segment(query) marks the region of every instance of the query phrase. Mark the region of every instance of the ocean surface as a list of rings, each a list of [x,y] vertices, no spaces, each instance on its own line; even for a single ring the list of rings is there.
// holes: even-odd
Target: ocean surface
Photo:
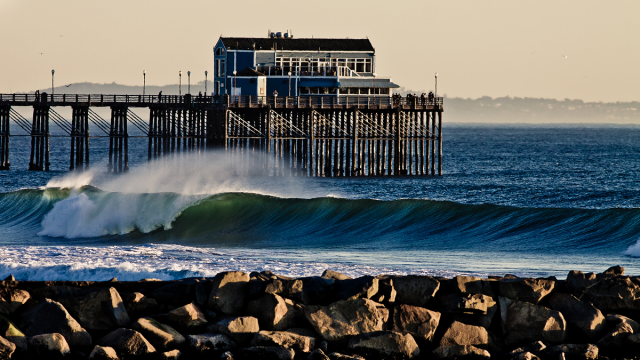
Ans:
[[[543,276],[565,277],[569,270],[598,271],[620,264],[631,274],[640,276],[640,125],[494,125],[444,124],[444,173],[443,177],[359,178],[274,178],[232,175],[233,162],[222,152],[204,152],[178,156],[147,163],[145,138],[130,139],[130,171],[122,176],[106,173],[107,138],[91,138],[91,171],[68,172],[69,138],[51,138],[51,173],[29,172],[29,137],[11,138],[11,170],[0,172],[0,279],[11,274],[22,280],[109,280],[137,280],[149,277],[168,279],[213,275],[222,270],[269,271],[291,276],[318,275],[327,268],[353,275],[390,273],[453,276],[457,274]]]

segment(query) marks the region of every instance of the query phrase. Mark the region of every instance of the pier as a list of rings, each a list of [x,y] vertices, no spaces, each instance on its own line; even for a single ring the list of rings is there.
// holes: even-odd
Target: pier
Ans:
[[[90,167],[90,137],[109,137],[109,171],[118,173],[128,171],[128,128],[134,125],[148,140],[148,159],[153,160],[169,154],[221,149],[240,161],[249,153],[254,155],[248,167],[251,174],[271,176],[313,176],[324,177],[442,175],[442,124],[443,98],[374,96],[236,96],[148,95],[58,94],[0,94],[0,170],[10,170],[10,141],[11,137],[10,122],[14,122],[31,137],[29,171],[49,171],[50,126],[58,126],[69,138],[70,170],[84,170]],[[29,122],[14,107],[33,107],[33,118]],[[104,119],[91,109],[96,107],[111,108],[111,119]],[[72,119],[65,119],[54,110],[60,107],[72,107]],[[150,120],[144,121],[131,108],[147,108]],[[89,134],[90,123],[100,130],[100,134]]]

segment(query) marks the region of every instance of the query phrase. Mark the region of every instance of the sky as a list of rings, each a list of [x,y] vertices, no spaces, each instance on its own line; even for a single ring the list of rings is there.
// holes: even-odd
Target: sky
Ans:
[[[0,0],[0,93],[31,91],[51,87],[51,69],[55,69],[55,86],[83,82],[142,85],[144,69],[148,86],[178,83],[178,71],[192,71],[192,84],[204,80],[204,70],[213,73],[213,47],[220,35],[236,37],[265,37],[268,30],[285,32],[289,28],[295,37],[340,38],[369,38],[376,50],[376,71],[379,76],[390,76],[395,83],[418,92],[433,90],[434,74],[438,73],[438,93],[453,97],[473,98],[510,96],[611,102],[640,101],[640,1],[544,0],[452,0],[446,1],[412,0],[281,1],[129,0],[96,1],[92,0]]]

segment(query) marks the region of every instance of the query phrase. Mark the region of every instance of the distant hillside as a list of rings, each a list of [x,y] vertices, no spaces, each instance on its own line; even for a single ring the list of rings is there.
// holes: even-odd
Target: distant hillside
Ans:
[[[614,124],[640,124],[640,102],[618,102],[614,103],[586,102],[568,99],[562,100],[535,98],[526,98],[510,97],[492,98],[487,96],[476,99],[469,99],[450,97],[445,96],[445,111],[442,119],[448,122],[516,123],[591,123]],[[129,94],[142,94],[142,86],[132,86],[116,84],[77,83],[55,88],[55,92],[59,94],[63,93],[72,94],[78,93]],[[178,94],[178,84],[160,86],[146,86],[146,94],[158,94],[161,90],[165,95]],[[204,92],[204,81],[191,85],[191,93]],[[417,92],[401,88],[399,93]],[[182,92],[186,93],[188,85],[182,84]],[[212,83],[208,82],[208,91],[212,91]],[[40,89],[42,93],[51,89]]]

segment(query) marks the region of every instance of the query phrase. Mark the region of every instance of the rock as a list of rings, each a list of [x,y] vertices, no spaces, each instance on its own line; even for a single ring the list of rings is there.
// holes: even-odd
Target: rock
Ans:
[[[305,310],[305,315],[308,321],[319,334],[327,341],[345,341],[350,336],[368,332],[380,331],[384,329],[385,324],[389,316],[389,311],[379,304],[367,299],[357,299],[355,300],[339,301],[327,306],[308,306]]]
[[[5,277],[4,281],[11,282],[15,282],[16,280],[16,278],[11,274],[6,278]]]
[[[30,299],[30,294],[26,291],[18,289],[12,288],[0,288],[0,314],[9,315],[13,314],[16,310]]]
[[[249,316],[237,317],[224,318],[208,326],[207,332],[221,333],[229,336],[239,343],[247,343],[252,340],[255,334],[260,330],[258,320],[257,318]]]
[[[18,348],[22,350],[26,350],[27,346],[27,339],[23,333],[17,328],[15,324],[5,317],[0,314],[0,337],[3,337],[7,340],[15,344]],[[2,359],[1,355],[0,359]]]
[[[237,345],[231,338],[222,334],[204,333],[206,334],[194,335],[187,335],[186,339],[190,350],[199,354],[206,355],[216,351],[223,351],[236,349]]]
[[[36,358],[49,359],[54,359],[61,358],[70,354],[70,348],[64,336],[58,333],[51,333],[49,334],[44,334],[33,336],[28,339],[28,350],[30,354],[39,356]]]
[[[586,289],[597,282],[595,273],[584,273],[580,271],[570,271],[567,277],[566,282],[566,287],[573,295],[577,296],[581,296],[585,289]]]
[[[539,340],[544,340],[553,343],[561,343],[564,339],[566,335],[566,322],[563,316],[560,312],[526,302],[513,300],[503,297],[499,297],[502,324],[504,336],[503,340],[505,344],[509,346],[521,343],[531,342]]]
[[[178,329],[182,331],[196,331],[204,329],[207,326],[208,322],[204,314],[196,304],[192,303],[173,310],[168,313],[167,320]]]
[[[378,293],[378,279],[371,276],[364,276],[356,279],[342,280],[337,280],[334,285],[334,288],[336,292],[335,301],[345,300],[350,300],[362,298],[370,299]]]
[[[0,359],[10,359],[12,355],[15,351],[17,346],[13,343],[4,338],[4,337],[0,336]]]
[[[185,342],[185,338],[178,332],[170,326],[161,323],[151,318],[140,318],[133,324],[132,328],[140,332],[157,350],[164,351],[174,349],[178,347]]]
[[[301,325],[303,320],[303,316],[300,308],[294,304],[291,300],[282,298],[278,295],[268,294],[258,299],[250,301],[247,305],[246,314],[257,318],[261,329],[282,331],[283,330]]]
[[[537,279],[506,279],[499,282],[499,287],[500,296],[514,300],[523,301],[535,304],[537,304],[555,288],[555,281],[551,280]]]
[[[612,349],[616,350],[622,347],[625,342],[630,335],[640,332],[640,324],[633,320],[624,316],[612,314],[605,317],[607,326],[613,326],[613,329],[603,336],[597,343],[599,347]]]
[[[458,295],[452,294],[435,299],[437,304],[436,309],[443,313],[449,313],[454,315],[454,320],[456,320],[471,325],[481,326],[487,328],[490,326],[498,309],[497,304],[492,297],[482,294],[476,294]]]
[[[45,334],[58,333],[62,335],[71,346],[88,347],[92,345],[92,339],[90,335],[69,313],[62,304],[46,298],[45,300],[28,306],[22,315],[19,324],[25,335],[30,337]]]
[[[385,331],[362,334],[354,337],[349,340],[348,347],[354,351],[362,355],[367,359],[411,359],[416,358],[421,354],[418,346],[413,338],[410,334],[402,334],[395,332]]]
[[[247,348],[236,351],[237,359],[242,360],[251,360],[255,359],[266,360],[293,360],[295,355],[294,350],[290,349],[283,348],[277,347],[258,347],[256,346],[254,347]]]
[[[293,299],[299,301],[304,301],[303,283],[302,280],[286,280],[277,279],[264,282],[265,286],[263,291],[264,293],[278,295],[285,298]]]
[[[621,310],[626,311],[640,311],[640,286],[633,282],[630,278],[624,277],[612,277],[614,278],[605,279],[598,281],[584,291],[581,300],[590,302],[597,308],[603,311],[609,311],[613,312]]]
[[[384,275],[376,277],[379,279],[378,286],[378,293],[371,299],[377,302],[391,305],[395,304],[397,293],[393,285],[393,279],[388,276]]]
[[[317,349],[312,352],[309,355],[306,359],[307,360],[330,360],[330,359],[321,349]]]
[[[304,352],[311,352],[315,347],[316,339],[313,337],[304,336],[289,332],[281,331],[259,331],[255,336],[251,342],[251,346],[276,346],[298,350]]]
[[[157,313],[161,310],[161,307],[156,300],[147,296],[139,292],[132,292],[134,293],[123,294],[122,298],[125,308],[127,312],[131,318],[137,318],[145,316],[152,314]]]
[[[365,360],[364,358],[358,355],[347,355],[335,352],[328,355],[330,360]]]
[[[352,278],[344,274],[330,270],[327,269],[322,273],[321,277],[326,279],[341,280],[348,280],[352,279]]]
[[[131,329],[119,328],[109,333],[97,342],[99,345],[111,347],[119,354],[126,356],[141,356],[157,352],[155,348],[140,332]]]
[[[535,355],[539,355],[548,347],[541,341],[537,341],[522,347],[513,350],[507,354],[507,358],[517,358],[521,355],[527,353]]]
[[[234,360],[233,355],[231,352],[227,351],[228,352],[223,353],[221,357],[221,360]]]
[[[599,351],[598,347],[592,344],[563,344],[549,348],[547,356],[556,359],[564,355],[564,358],[568,360],[574,359],[577,360],[597,360]]]
[[[480,359],[490,359],[490,353],[486,350],[478,348],[474,346],[468,345],[452,345],[450,346],[441,346],[435,349],[432,353],[437,357],[443,359],[461,359],[465,358]]]
[[[116,351],[111,347],[105,347],[97,345],[96,345],[91,352],[89,356],[89,359],[101,360],[119,360],[119,357],[117,355]]]
[[[185,279],[168,284],[155,290],[149,295],[160,304],[165,304],[179,307],[192,302],[192,299],[195,299],[195,288],[198,281],[197,279]]]
[[[523,352],[525,353],[521,353],[515,356],[510,358],[512,360],[540,360],[540,358],[536,355],[530,352]]]
[[[421,338],[428,341],[432,340],[439,323],[441,315],[440,313],[416,306],[408,305],[398,305],[394,308],[393,315],[393,323],[392,330],[401,333],[409,333],[415,338]]]
[[[216,275],[212,283],[212,288],[208,302],[208,308],[212,310],[220,312],[227,315],[235,315],[241,313],[244,308],[247,284],[249,280],[249,275],[243,272],[224,272]]]
[[[484,280],[478,277],[466,276],[457,276],[441,284],[440,290],[450,292],[459,295],[472,295],[481,294],[493,297],[495,296],[489,281]]]
[[[609,268],[602,273],[600,274],[604,275],[608,275],[623,276],[625,271],[625,268],[619,265],[617,265]]]
[[[460,322],[454,321],[448,328],[440,341],[440,347],[448,347],[454,345],[469,345],[479,347],[486,347],[489,343],[489,338],[487,330],[482,327],[464,324]]]
[[[180,350],[175,349],[175,350],[168,351],[161,354],[160,357],[161,360],[176,360],[180,359],[182,354]]]
[[[303,281],[303,288],[304,296],[303,300],[305,305],[329,305],[334,299],[332,295],[335,280],[331,279],[327,279],[320,277],[307,277],[299,279]]]
[[[428,301],[436,294],[441,284],[434,278],[426,276],[409,275],[407,276],[401,276],[393,277],[393,285],[396,292],[396,303],[401,304],[412,305],[422,307],[426,307]]]
[[[549,304],[552,309],[561,312],[568,324],[579,330],[582,334],[587,336],[592,340],[596,340],[600,333],[603,329],[605,324],[605,318],[602,312],[589,303],[583,302],[572,295],[563,293],[558,293],[549,296]]]

